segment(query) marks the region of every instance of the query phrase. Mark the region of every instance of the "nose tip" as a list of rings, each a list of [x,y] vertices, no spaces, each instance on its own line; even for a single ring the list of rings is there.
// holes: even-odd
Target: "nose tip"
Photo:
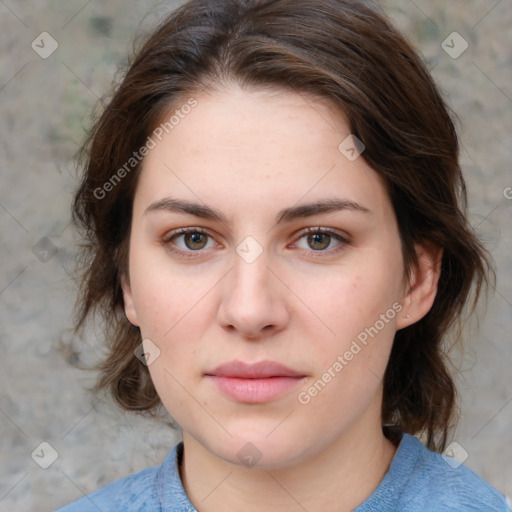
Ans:
[[[224,324],[224,328],[232,332],[238,332],[246,341],[257,341],[272,334],[273,331],[277,331],[278,329],[276,324],[269,324],[261,326],[248,317],[246,320],[234,321]]]
[[[273,275],[262,255],[251,263],[247,263],[242,257],[238,258],[233,271],[224,284],[223,294],[218,314],[218,321],[223,328],[233,332],[237,332],[248,340],[257,340],[263,337],[268,337],[272,332],[281,330],[288,323],[288,311],[286,307],[283,285]]]

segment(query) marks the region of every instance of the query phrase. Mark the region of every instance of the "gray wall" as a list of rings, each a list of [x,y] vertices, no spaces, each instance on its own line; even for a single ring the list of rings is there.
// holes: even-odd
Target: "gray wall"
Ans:
[[[177,2],[165,2],[164,6],[148,0],[109,1],[6,0],[0,4],[0,154],[0,243],[1,249],[0,272],[0,511],[49,511],[126,475],[159,463],[178,439],[177,434],[156,423],[119,412],[107,398],[96,400],[85,390],[94,382],[94,374],[75,368],[74,362],[91,362],[101,349],[93,329],[86,345],[75,342],[69,350],[72,305],[76,291],[68,273],[74,262],[77,239],[69,222],[71,192],[76,183],[72,159],[90,123],[89,116],[99,97],[107,93],[118,64],[124,60],[133,39]],[[472,221],[491,249],[498,267],[497,290],[479,324],[468,329],[466,352],[460,361],[463,371],[459,379],[462,398],[462,418],[454,439],[469,454],[465,463],[505,493],[512,495],[512,391],[509,381],[512,352],[509,345],[512,328],[512,241],[511,236],[512,188],[511,156],[512,110],[512,1],[456,0],[441,2],[433,0],[388,0],[388,12],[424,55],[448,100],[460,118],[463,147],[462,159],[467,177]],[[470,46],[458,59],[445,53],[440,43],[457,30]],[[35,37],[46,31],[58,42],[58,49],[48,57],[52,41]],[[450,53],[459,53],[462,41],[448,39]],[[45,470],[36,463],[50,462],[54,449],[58,458]],[[43,57],[30,47],[34,39]],[[47,441],[52,448],[38,445]]]

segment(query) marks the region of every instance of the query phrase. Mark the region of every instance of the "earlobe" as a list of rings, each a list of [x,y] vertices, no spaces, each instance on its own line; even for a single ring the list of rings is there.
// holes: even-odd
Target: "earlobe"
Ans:
[[[135,307],[132,294],[131,287],[128,281],[124,275],[121,278],[121,284],[123,292],[124,308],[126,316],[130,323],[139,328],[139,324]]]
[[[425,316],[431,308],[434,302],[437,292],[437,287],[441,271],[443,248],[432,243],[424,243],[415,245],[417,257],[417,263],[412,270],[406,294],[404,300],[404,308],[402,317],[397,321],[397,328],[400,329],[406,327],[415,323]]]

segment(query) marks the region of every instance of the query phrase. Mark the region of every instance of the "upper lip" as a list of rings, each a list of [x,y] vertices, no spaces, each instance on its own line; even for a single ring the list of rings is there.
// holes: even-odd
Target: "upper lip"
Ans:
[[[276,377],[304,377],[304,375],[285,366],[279,363],[267,360],[255,363],[247,363],[235,360],[220,365],[205,375],[211,376],[252,379]]]

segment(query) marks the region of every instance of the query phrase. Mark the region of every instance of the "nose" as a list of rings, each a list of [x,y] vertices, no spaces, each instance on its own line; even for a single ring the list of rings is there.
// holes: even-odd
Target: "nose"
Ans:
[[[285,328],[289,321],[289,311],[286,304],[287,288],[277,276],[278,272],[270,268],[268,260],[263,253],[254,261],[249,263],[235,253],[234,258],[234,267],[224,281],[223,295],[218,312],[218,321],[223,328],[229,331],[235,331],[244,338],[254,340],[265,338]]]

